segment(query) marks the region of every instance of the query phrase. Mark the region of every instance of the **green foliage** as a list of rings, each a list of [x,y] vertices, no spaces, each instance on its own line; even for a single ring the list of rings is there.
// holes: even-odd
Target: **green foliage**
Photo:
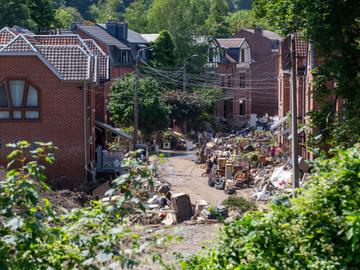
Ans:
[[[189,130],[190,129],[198,130],[200,127],[200,123],[204,121],[211,121],[216,102],[221,94],[223,90],[215,88],[200,88],[194,89],[192,93],[187,93],[180,91],[169,91],[164,95],[166,104],[168,104],[171,108],[171,119],[175,119],[182,124],[186,120],[191,119],[188,123]]]
[[[209,34],[214,37],[218,38],[223,37],[227,37],[229,34],[229,28],[227,20],[226,22],[226,17],[228,14],[228,5],[226,1],[224,0],[210,0],[210,8],[209,15],[205,22],[208,34]]]
[[[49,29],[55,22],[54,18],[55,12],[52,1],[50,0],[24,0],[16,1],[0,0],[0,28],[8,26],[18,25],[29,29],[34,31],[38,31],[42,29]]]
[[[252,7],[252,0],[229,0],[229,7],[231,7],[231,11],[246,10],[250,10]]]
[[[120,19],[122,15],[122,11],[124,10],[123,2],[118,0],[100,0],[95,4],[91,5],[89,8],[89,12],[91,15],[94,21],[101,23],[105,23],[110,20],[116,20]]]
[[[229,23],[230,31],[233,35],[234,34],[238,33],[241,29],[253,29],[259,26],[263,28],[268,30],[272,30],[267,20],[263,18],[259,18],[255,17],[253,10],[241,10],[230,14],[227,19]]]
[[[24,140],[9,146],[15,149],[9,156],[10,161],[6,180],[0,183],[0,220],[2,224],[0,228],[0,269],[118,269],[131,268],[139,263],[138,259],[153,242],[151,239],[146,240],[139,234],[132,232],[122,220],[130,213],[141,207],[141,198],[136,197],[144,190],[152,188],[154,171],[131,158],[124,159],[128,173],[115,180],[115,187],[108,192],[108,196],[118,191],[124,192],[118,199],[106,202],[98,201],[93,201],[90,207],[75,209],[69,212],[56,213],[47,199],[43,198],[41,192],[49,189],[45,183],[44,168],[41,164],[55,161],[52,153],[55,148],[51,143],[36,143],[37,148],[30,150],[31,145]],[[155,240],[161,243],[162,239],[155,236]]]
[[[169,124],[169,117],[170,109],[163,100],[162,96],[162,92],[160,87],[156,80],[148,77],[142,77],[139,81],[139,128],[145,135],[147,138],[152,132],[164,130]],[[129,126],[133,123],[134,107],[134,90],[136,86],[136,79],[134,74],[127,74],[120,79],[114,82],[112,86],[111,95],[108,107],[112,120],[121,125]]]
[[[240,212],[243,213],[251,210],[255,210],[256,208],[256,207],[255,203],[251,202],[240,196],[232,195],[226,199],[222,202],[222,204],[231,210],[235,210]]]
[[[199,96],[199,98],[201,101],[204,108],[208,113],[212,113],[213,112],[218,101],[223,93],[223,90],[219,88],[195,88],[197,89],[193,89],[193,92]]]
[[[146,1],[142,0],[136,0],[128,6],[126,9],[125,15],[126,22],[128,22],[129,26],[129,28],[135,31],[142,33],[146,33],[147,29],[147,16],[148,8],[146,4]]]
[[[220,245],[206,253],[199,254],[186,261],[182,262],[182,269],[360,269],[360,259],[358,255],[360,251],[360,144],[356,146],[347,150],[338,149],[333,152],[334,158],[320,158],[316,160],[313,174],[303,189],[298,191],[298,196],[295,200],[284,197],[276,198],[268,212],[256,212],[248,213],[243,217],[225,226]]]
[[[359,98],[360,90],[360,64],[358,60],[360,53],[359,41],[360,37],[359,25],[360,15],[360,7],[357,0],[344,1],[340,0],[331,1],[279,0],[256,0],[254,3],[256,14],[261,17],[266,16],[272,26],[280,32],[286,34],[301,31],[311,42],[315,50],[316,59],[323,62],[317,70],[313,70],[315,78],[313,90],[316,102],[320,104],[320,109],[312,113],[313,128],[321,134],[321,145],[330,145],[340,143],[349,147],[359,140],[360,128],[359,114],[360,102]],[[336,115],[336,104],[337,100],[343,100],[344,105],[340,115]],[[336,82],[335,88],[329,87],[329,82]]]
[[[181,91],[168,91],[165,95],[165,101],[171,108],[171,118],[178,120],[180,123],[189,119],[195,120],[201,112],[202,108],[202,102],[198,95],[186,93]]]
[[[155,41],[153,45],[153,49],[152,60],[151,64],[156,67],[170,67],[174,66],[175,62],[175,48],[174,41],[172,35],[166,30],[164,30],[159,33],[159,36]]]
[[[77,22],[83,22],[84,20],[79,12],[76,8],[72,7],[61,7],[57,9],[55,13],[55,19],[57,22],[57,26],[61,28],[70,28],[72,23]]]

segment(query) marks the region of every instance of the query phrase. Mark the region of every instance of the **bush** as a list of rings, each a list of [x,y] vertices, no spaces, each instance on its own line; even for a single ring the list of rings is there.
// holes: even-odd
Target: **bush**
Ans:
[[[252,202],[245,199],[245,198],[234,195],[232,195],[226,199],[222,202],[222,204],[231,210],[235,210],[240,212],[241,213],[247,212],[247,211],[256,209],[256,207],[255,203]]]
[[[219,246],[207,252],[192,257],[181,264],[183,269],[360,269],[360,146],[358,145],[347,150],[334,150],[334,157],[330,159],[320,158],[315,161],[315,170],[309,181],[296,199],[280,199],[271,205],[271,209],[267,213],[261,212],[246,213],[244,217],[225,226]]]
[[[55,212],[47,199],[42,198],[41,191],[50,189],[45,183],[44,168],[41,163],[54,161],[53,151],[55,147],[50,143],[37,143],[37,148],[31,152],[29,143],[22,141],[9,146],[14,148],[13,152],[8,156],[11,161],[9,165],[10,170],[7,174],[5,181],[0,182],[0,269],[116,269],[131,268],[139,263],[138,258],[143,255],[145,249],[157,239],[144,240],[142,236],[133,232],[122,220],[128,213],[127,209],[123,207],[124,203],[131,203],[134,210],[140,207],[142,202],[136,197],[142,195],[144,188],[152,188],[153,173],[150,169],[130,157],[124,162],[128,168],[128,173],[115,180],[115,188],[109,191],[110,195],[120,189],[125,191],[124,195],[120,196],[118,200],[110,202],[93,201],[90,207],[75,209],[69,212]]]

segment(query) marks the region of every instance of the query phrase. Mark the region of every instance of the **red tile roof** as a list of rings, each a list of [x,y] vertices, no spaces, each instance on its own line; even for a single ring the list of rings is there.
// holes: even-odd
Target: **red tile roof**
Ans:
[[[93,54],[93,55],[97,56],[98,62],[99,71],[99,75],[100,79],[108,79],[109,75],[108,73],[109,67],[109,58],[103,51],[96,43],[94,40],[90,39],[85,39],[83,40],[87,46]]]
[[[0,46],[3,46],[13,39],[15,36],[16,38],[16,34],[15,34],[8,28],[6,27],[0,30]]]
[[[37,48],[42,55],[55,67],[64,78],[66,80],[82,80],[90,78],[90,64],[91,56],[87,55],[85,51],[78,46],[74,45],[38,45]]]
[[[7,27],[0,31],[0,55],[13,54],[18,54],[32,52],[39,55],[40,58],[55,69],[62,79],[67,80],[87,80],[91,78],[96,82],[98,78],[103,79],[108,79],[109,70],[109,64],[108,56],[91,40],[83,40],[77,35],[39,35],[21,34],[17,35]]]

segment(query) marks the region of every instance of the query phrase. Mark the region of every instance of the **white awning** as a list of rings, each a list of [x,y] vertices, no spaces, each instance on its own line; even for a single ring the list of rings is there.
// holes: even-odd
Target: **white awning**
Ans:
[[[288,121],[288,116],[286,116],[284,117],[270,126],[270,130],[274,130],[281,126],[284,122],[286,122],[287,119]]]
[[[95,121],[95,124],[102,128],[106,129],[119,136],[121,136],[129,140],[132,140],[132,136],[128,134],[124,131],[118,128],[113,127],[107,124],[97,121]]]

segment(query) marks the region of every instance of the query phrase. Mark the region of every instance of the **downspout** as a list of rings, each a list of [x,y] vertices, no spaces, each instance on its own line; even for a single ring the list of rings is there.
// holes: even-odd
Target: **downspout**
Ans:
[[[84,151],[85,175],[85,180],[87,181],[88,162],[87,153],[87,112],[86,101],[87,96],[86,81],[84,81],[83,94],[84,92]]]

